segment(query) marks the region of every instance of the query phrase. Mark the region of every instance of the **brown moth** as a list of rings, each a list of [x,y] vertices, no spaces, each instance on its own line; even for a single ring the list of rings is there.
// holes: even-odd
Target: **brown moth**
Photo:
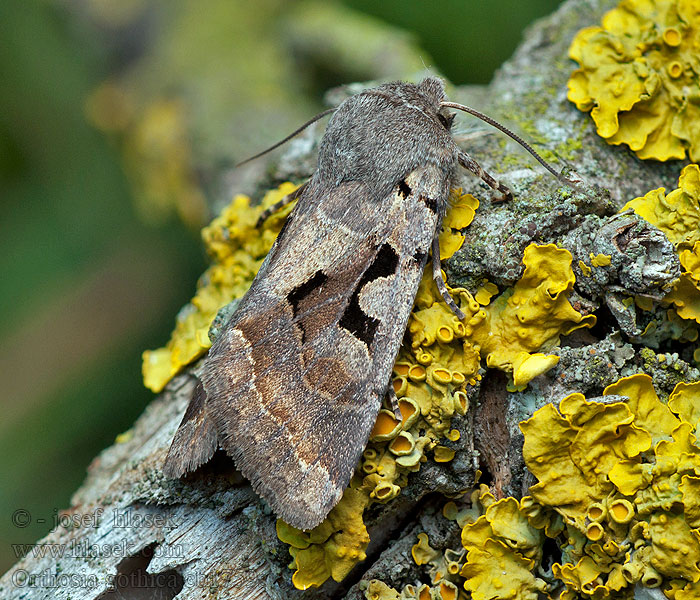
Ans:
[[[197,387],[174,438],[163,468],[167,477],[179,477],[205,463],[220,445],[280,518],[305,531],[321,523],[341,497],[364,448],[389,385],[393,367],[428,256],[432,250],[433,275],[444,298],[460,318],[465,317],[449,295],[440,273],[438,237],[452,179],[458,164],[470,170],[506,197],[511,194],[453,142],[450,131],[454,115],[446,108],[472,109],[445,102],[444,86],[440,79],[430,77],[417,84],[396,82],[369,89],[344,101],[334,112],[320,144],[317,171],[293,196],[299,199],[250,288],[212,346],[202,366]]]

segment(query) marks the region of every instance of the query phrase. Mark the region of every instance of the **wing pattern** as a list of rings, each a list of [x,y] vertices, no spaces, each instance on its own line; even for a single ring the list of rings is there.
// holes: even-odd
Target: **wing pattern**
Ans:
[[[368,439],[386,389],[435,232],[440,225],[448,192],[449,172],[436,165],[418,167],[397,183],[389,196],[375,200],[362,182],[346,182],[323,189],[313,177],[244,299],[212,347],[200,374],[205,398],[186,414],[180,429],[189,427],[189,435],[176,436],[164,467],[169,475],[181,474],[213,452],[211,441],[212,424],[219,442],[259,493],[283,520],[304,530],[319,524],[341,497]],[[364,210],[372,202],[381,202],[381,207]],[[207,433],[200,442],[197,431]]]

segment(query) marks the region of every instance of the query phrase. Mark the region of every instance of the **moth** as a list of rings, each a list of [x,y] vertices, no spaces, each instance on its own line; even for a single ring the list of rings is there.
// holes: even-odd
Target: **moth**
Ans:
[[[249,289],[205,358],[193,396],[175,435],[163,467],[166,477],[177,478],[208,461],[219,445],[233,458],[237,467],[282,520],[305,531],[321,523],[342,496],[372,430],[383,399],[389,394],[389,405],[398,410],[390,378],[422,274],[432,252],[432,273],[441,295],[460,319],[465,317],[451,297],[441,276],[438,235],[447,207],[450,184],[459,165],[471,171],[504,197],[510,196],[509,189],[495,180],[455,143],[450,132],[456,108],[478,115],[523,143],[554,175],[561,177],[518,137],[473,109],[446,101],[442,80],[431,76],[417,84],[396,82],[363,91],[337,106],[320,143],[317,170],[292,196],[299,199]]]

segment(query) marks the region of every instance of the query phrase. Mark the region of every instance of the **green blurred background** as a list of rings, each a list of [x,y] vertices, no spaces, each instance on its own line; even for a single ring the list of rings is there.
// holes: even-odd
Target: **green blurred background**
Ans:
[[[223,184],[232,164],[281,137],[322,108],[322,91],[344,82],[409,76],[427,67],[458,84],[486,82],[517,45],[525,25],[555,9],[560,0],[498,0],[488,3],[471,0],[346,0],[342,2],[266,0],[3,0],[0,4],[0,308],[0,372],[2,412],[0,419],[0,573],[17,560],[11,544],[34,542],[50,530],[57,511],[68,507],[71,493],[80,485],[90,460],[132,424],[153,396],[141,383],[141,351],[166,343],[177,311],[189,298],[206,263],[197,234],[211,207],[224,203],[230,193]],[[12,514],[22,509],[32,518],[26,527],[14,525]]]

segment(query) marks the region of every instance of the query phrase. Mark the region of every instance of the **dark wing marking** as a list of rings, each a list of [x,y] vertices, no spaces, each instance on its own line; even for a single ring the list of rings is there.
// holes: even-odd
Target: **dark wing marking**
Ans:
[[[305,190],[287,228],[236,311],[209,353],[200,375],[207,395],[206,414],[215,425],[219,441],[260,495],[267,500],[278,515],[292,525],[308,530],[322,521],[342,495],[372,429],[406,325],[439,217],[429,204],[445,205],[449,174],[434,166],[418,168],[397,184],[391,196],[382,200],[382,208],[366,209],[371,200],[362,184],[350,181],[321,193],[322,201],[310,206],[307,193],[318,199],[319,191]]]
[[[370,265],[365,271],[352,292],[348,303],[338,324],[351,333],[358,339],[365,343],[368,348],[372,344],[376,330],[380,323],[377,318],[367,315],[360,306],[360,298],[363,290],[367,284],[381,277],[388,277],[395,274],[400,258],[390,243],[384,243],[379,248]]]

